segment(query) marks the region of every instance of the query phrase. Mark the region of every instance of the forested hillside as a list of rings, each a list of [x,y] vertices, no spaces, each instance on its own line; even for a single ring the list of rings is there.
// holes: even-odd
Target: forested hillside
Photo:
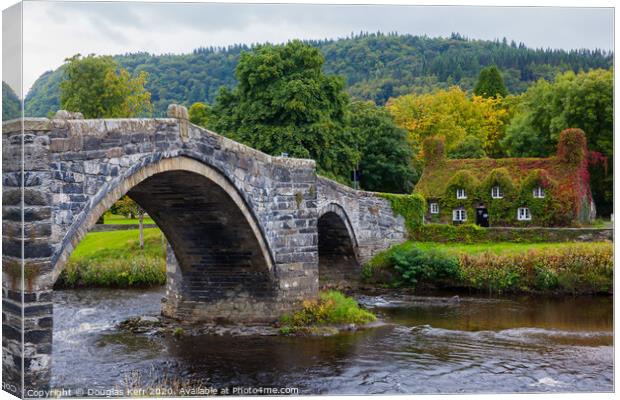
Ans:
[[[513,94],[524,92],[528,85],[540,78],[551,80],[559,72],[612,67],[613,55],[602,51],[580,50],[568,51],[547,49],[531,49],[515,42],[470,40],[455,34],[450,38],[431,38],[418,36],[391,34],[361,34],[350,38],[307,42],[321,51],[325,58],[324,69],[326,73],[344,76],[347,90],[354,98],[374,100],[378,104],[382,104],[392,97],[414,92],[420,93],[457,84],[467,90],[472,90],[481,69],[489,65],[497,65],[501,71],[508,91]],[[200,48],[190,54],[153,56],[146,53],[131,54],[114,57],[122,66],[134,74],[145,70],[149,75],[146,88],[151,92],[156,116],[163,114],[168,104],[177,103],[188,105],[199,101],[212,103],[221,86],[233,87],[236,81],[234,72],[241,51],[248,50],[247,46],[240,45],[223,48]],[[59,109],[59,84],[64,73],[59,69],[44,74],[36,81],[26,98],[26,114],[32,116],[44,116]]]
[[[21,108],[19,99],[11,87],[3,81],[2,84],[2,117],[3,121],[12,119],[19,118],[21,113],[20,110]]]

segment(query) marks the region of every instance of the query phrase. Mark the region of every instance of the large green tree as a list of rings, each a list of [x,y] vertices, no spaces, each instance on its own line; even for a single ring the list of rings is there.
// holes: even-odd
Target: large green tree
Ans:
[[[396,193],[411,193],[419,175],[413,164],[414,158],[412,147],[407,138],[407,131],[397,126],[388,111],[383,107],[378,107],[374,103],[356,101],[349,104],[348,125],[357,142],[357,147],[360,151],[361,157],[359,166],[361,171],[361,187],[365,190]]]
[[[474,88],[474,95],[485,97],[506,97],[508,93],[501,75],[500,72],[496,66],[490,66],[481,70],[476,84]]]
[[[298,41],[292,41],[284,45],[269,45],[259,46],[252,51],[242,53],[236,71],[238,86],[233,90],[223,89],[218,96],[214,105],[208,127],[257,149],[273,155],[286,153],[290,156],[315,159],[320,173],[347,183],[358,158],[352,134],[346,129],[345,115],[348,98],[344,91],[344,83],[341,78],[324,74],[322,70],[324,59],[317,49]]]
[[[507,129],[506,135],[501,144],[510,156],[547,156],[555,153],[559,133],[565,128],[580,128],[586,133],[589,151],[597,152],[592,155],[593,160],[601,159],[600,154],[608,159],[606,165],[600,163],[591,165],[590,170],[592,191],[599,213],[607,216],[612,212],[613,198],[613,70],[598,70],[577,73],[569,72],[558,75],[553,82],[541,80],[536,83],[521,96],[517,110]]]
[[[133,78],[125,69],[119,68],[118,63],[111,57],[90,55],[84,58],[79,54],[67,59],[63,67],[64,79],[60,84],[60,104],[62,109],[81,112],[87,118],[107,118],[130,117],[147,115],[153,110],[150,101],[151,94],[144,88],[148,75],[142,71]]]

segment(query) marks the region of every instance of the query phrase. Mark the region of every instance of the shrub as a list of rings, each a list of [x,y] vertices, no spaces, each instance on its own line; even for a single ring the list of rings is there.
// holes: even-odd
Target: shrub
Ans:
[[[412,247],[402,251],[393,252],[390,261],[399,275],[397,279],[396,284],[403,286],[416,287],[419,282],[432,282],[436,284],[449,280],[459,279],[459,267],[457,258],[437,250],[424,251],[416,247]]]
[[[292,314],[287,314],[281,318],[281,327],[280,332],[286,334],[294,332],[304,328],[315,326],[323,326],[333,324],[362,324],[370,322],[376,319],[375,315],[366,310],[362,309],[353,298],[347,296],[337,291],[321,292],[319,299],[315,300],[307,300],[302,303],[302,309]]]
[[[470,250],[461,246],[450,251],[426,250],[410,241],[375,256],[369,263],[372,267],[365,266],[370,273],[377,269],[392,270],[397,277],[393,283],[415,287],[421,282],[443,286],[464,287],[496,293],[509,292],[527,292],[531,291],[571,293],[611,293],[613,289],[613,244],[609,242],[552,244],[537,248],[527,245],[505,245],[501,251],[495,252],[486,250],[480,251],[480,245]],[[373,273],[375,282],[382,283],[378,280],[379,274]]]
[[[59,287],[143,287],[163,285],[166,281],[166,264],[165,259],[146,255],[136,255],[129,258],[113,258],[105,260],[91,260],[69,261],[55,284]]]

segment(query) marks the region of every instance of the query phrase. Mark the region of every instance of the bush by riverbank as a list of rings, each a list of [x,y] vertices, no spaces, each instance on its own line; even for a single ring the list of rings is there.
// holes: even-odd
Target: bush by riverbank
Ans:
[[[363,278],[368,283],[381,284],[399,287],[412,287],[467,288],[494,293],[511,292],[577,293],[613,293],[613,244],[609,242],[581,243],[538,243],[534,244],[492,243],[482,245],[422,243],[406,242],[379,254],[363,267]]]
[[[92,287],[140,287],[159,286],[165,284],[166,276],[165,250],[162,242],[161,233],[158,229],[144,229],[145,238],[144,249],[139,249],[138,230],[103,232],[90,232],[76,248],[56,283],[56,287],[63,288]]]
[[[281,319],[281,325],[280,332],[284,334],[299,333],[337,333],[338,328],[335,326],[349,324],[362,325],[376,320],[375,315],[359,306],[355,299],[348,297],[337,291],[327,291],[321,293],[318,300],[307,300],[303,302],[302,309],[291,314],[284,315]]]

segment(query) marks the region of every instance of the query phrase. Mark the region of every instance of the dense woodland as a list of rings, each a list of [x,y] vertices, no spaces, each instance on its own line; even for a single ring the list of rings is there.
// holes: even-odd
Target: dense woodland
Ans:
[[[449,38],[433,38],[407,35],[363,33],[339,40],[305,41],[310,45],[319,49],[325,58],[324,73],[344,76],[346,90],[353,98],[372,101],[381,106],[391,97],[414,93],[424,93],[456,85],[468,91],[473,89],[480,72],[485,66],[496,65],[501,72],[508,92],[514,95],[525,91],[530,84],[540,78],[552,80],[558,72],[612,67],[613,54],[597,50],[580,50],[568,51],[549,49],[530,49],[520,42],[469,40],[455,33]],[[236,85],[235,70],[241,52],[251,49],[246,45],[237,45],[224,48],[200,48],[190,54],[154,56],[146,53],[130,54],[114,57],[120,65],[134,75],[142,71],[148,72],[147,90],[151,92],[155,115],[163,115],[169,103],[180,103],[189,106],[195,102],[213,103],[222,85],[232,89]],[[43,116],[60,109],[59,85],[63,77],[62,68],[44,73],[34,84],[26,98],[26,116]]]

